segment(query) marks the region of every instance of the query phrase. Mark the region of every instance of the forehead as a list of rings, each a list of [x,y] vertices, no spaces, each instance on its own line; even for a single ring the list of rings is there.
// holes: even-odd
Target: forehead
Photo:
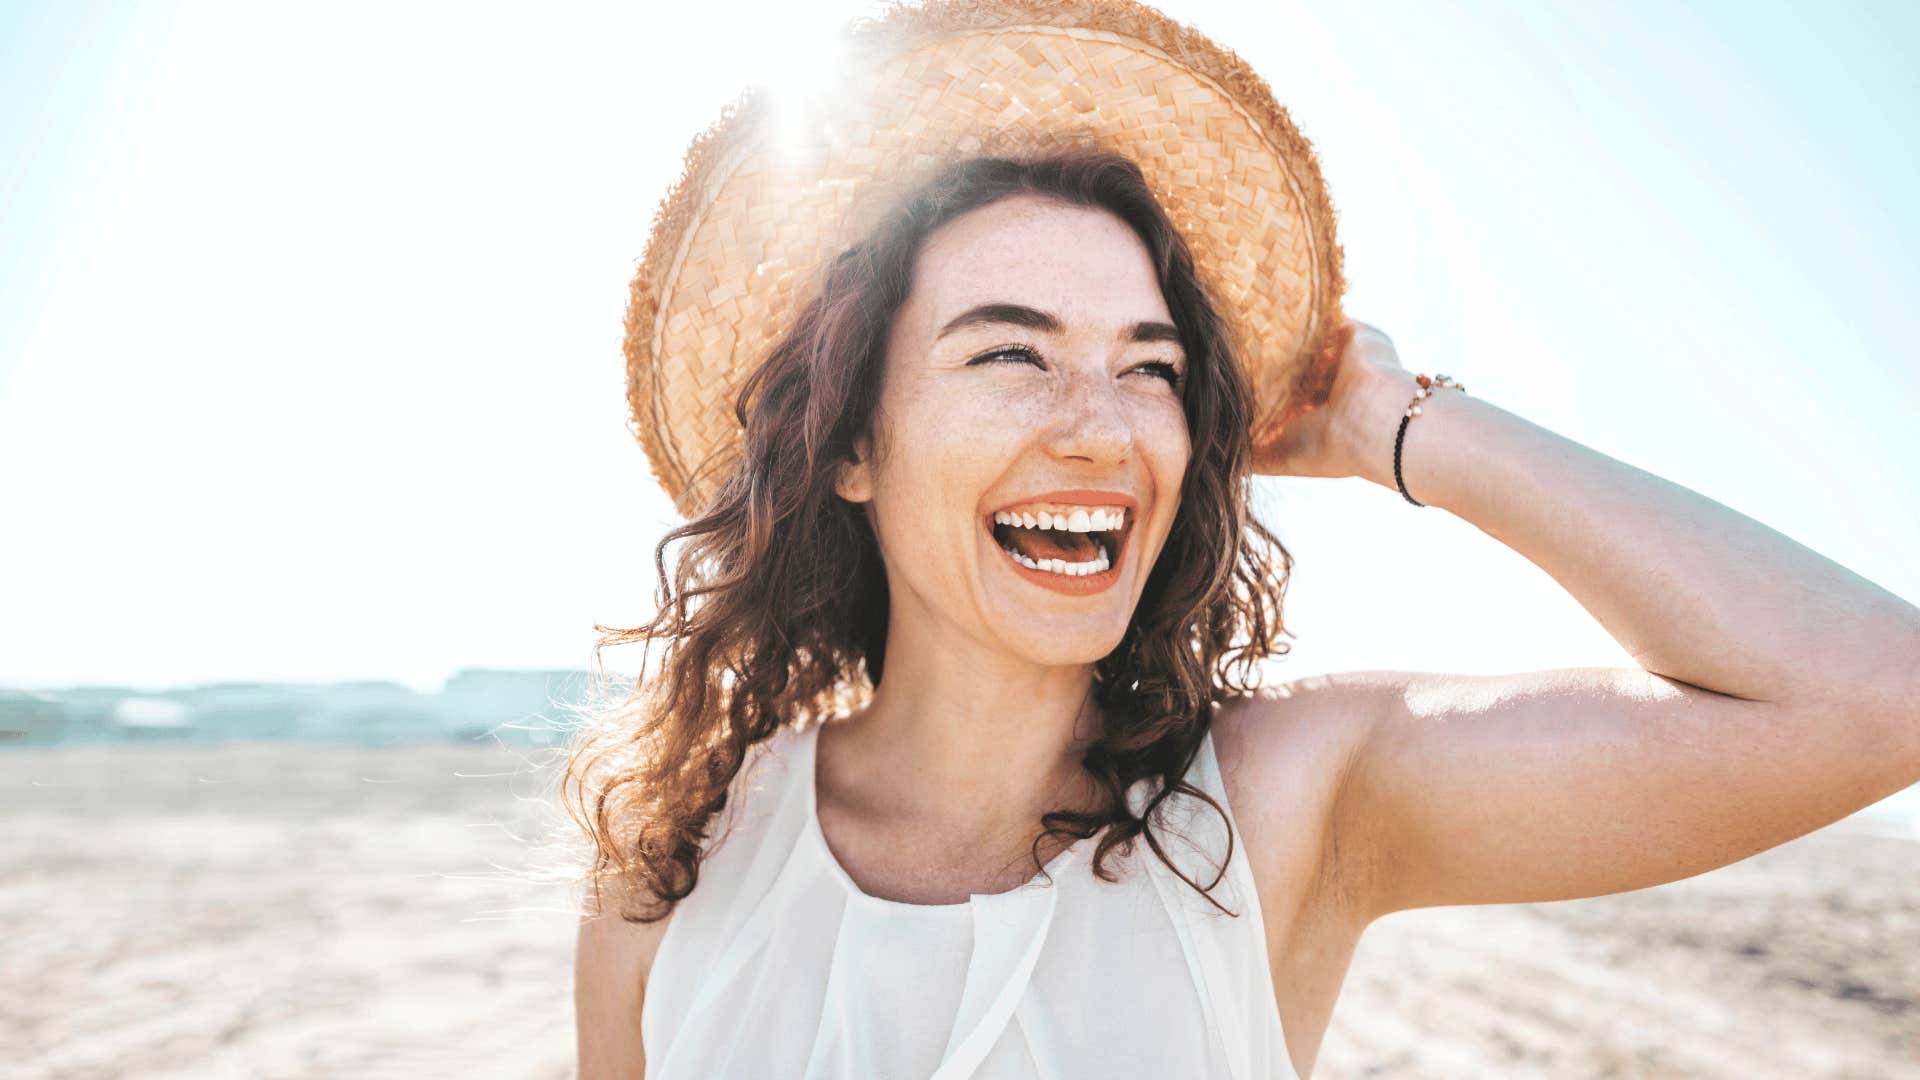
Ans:
[[[924,332],[976,304],[990,301],[1015,302],[1058,314],[1070,329],[1076,324],[1121,324],[1152,317],[1167,318],[1167,310],[1148,248],[1131,227],[1110,212],[1027,195],[1005,198],[950,221],[929,236],[916,261],[912,288],[904,312]]]

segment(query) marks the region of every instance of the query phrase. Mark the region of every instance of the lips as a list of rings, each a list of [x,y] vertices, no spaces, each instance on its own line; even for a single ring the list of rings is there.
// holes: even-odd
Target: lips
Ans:
[[[1108,538],[1112,546],[1109,567],[1103,572],[1075,576],[1030,568],[1014,560],[994,534],[993,514],[988,514],[981,519],[986,541],[1003,564],[1017,575],[1041,587],[1066,595],[1083,596],[1103,592],[1118,580],[1120,568],[1128,550],[1129,541],[1138,516],[1130,505],[1126,520],[1120,530],[1095,534]]]

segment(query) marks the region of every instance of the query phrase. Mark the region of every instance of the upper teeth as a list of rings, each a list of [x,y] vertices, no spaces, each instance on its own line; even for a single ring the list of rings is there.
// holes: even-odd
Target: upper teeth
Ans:
[[[1123,527],[1125,512],[1124,508],[1076,509],[1069,512],[1051,512],[1047,511],[1027,512],[1001,511],[994,513],[994,523],[1026,528],[1053,529],[1077,532],[1100,531],[1116,531]]]

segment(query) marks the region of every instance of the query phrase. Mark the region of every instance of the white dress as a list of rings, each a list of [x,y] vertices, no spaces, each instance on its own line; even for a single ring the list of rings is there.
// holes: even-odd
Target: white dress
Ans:
[[[1024,887],[953,904],[917,905],[872,897],[860,890],[830,852],[817,821],[814,763],[819,727],[787,728],[749,750],[693,892],[676,907],[647,980],[642,1018],[647,1080],[736,1077],[820,1080],[1066,1080],[1083,1077],[1202,1077],[1232,1080],[1295,1080],[1273,988],[1259,904],[1241,843],[1212,895],[1239,917],[1226,916],[1180,879],[1138,838],[1131,856],[1110,855],[1119,883],[1101,882],[1088,869],[1098,836],[1075,842]],[[1212,882],[1226,849],[1221,815],[1195,798],[1177,795],[1163,806],[1162,846],[1203,886]],[[1186,779],[1227,806],[1210,733]],[[1137,813],[1149,795],[1152,780],[1140,780],[1128,796]]]

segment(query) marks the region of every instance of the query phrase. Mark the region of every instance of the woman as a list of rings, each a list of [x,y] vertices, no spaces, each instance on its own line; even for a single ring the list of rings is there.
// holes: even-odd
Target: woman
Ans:
[[[662,216],[629,313],[637,421],[658,475],[691,516],[660,545],[661,615],[608,641],[666,641],[662,667],[576,748],[571,772],[599,858],[576,958],[582,1076],[1309,1076],[1350,955],[1371,921],[1409,907],[1570,899],[1647,887],[1722,866],[1820,827],[1920,778],[1912,667],[1920,626],[1914,608],[1743,516],[1401,366],[1387,336],[1337,314],[1338,250],[1323,242],[1306,276],[1221,300],[1238,280],[1171,215],[1207,200],[1207,184],[1173,185],[1107,140],[1021,156],[959,155],[887,202],[854,242],[791,264],[818,288],[794,291],[788,315],[760,312],[712,266],[780,267],[773,242],[700,239],[728,190],[693,166]],[[1572,669],[1493,677],[1379,671],[1248,686],[1253,663],[1285,651],[1279,606],[1292,560],[1246,507],[1249,474],[1364,477],[1465,518],[1553,574],[1641,661],[1642,669]],[[671,305],[662,266],[739,342],[773,335],[730,391],[740,439],[695,456],[661,432],[715,404],[662,373],[671,332],[716,341]],[[1032,21],[1056,17],[1190,60],[1196,42],[1126,4],[1062,15],[1017,9],[986,30],[1018,38],[992,54],[1059,66]],[[1246,311],[1300,287],[1299,321],[1249,328]],[[896,13],[886,56],[932,48],[926,26]],[[1330,237],[1331,209],[1309,186],[1296,235]],[[769,236],[802,216],[789,210],[760,217]]]

